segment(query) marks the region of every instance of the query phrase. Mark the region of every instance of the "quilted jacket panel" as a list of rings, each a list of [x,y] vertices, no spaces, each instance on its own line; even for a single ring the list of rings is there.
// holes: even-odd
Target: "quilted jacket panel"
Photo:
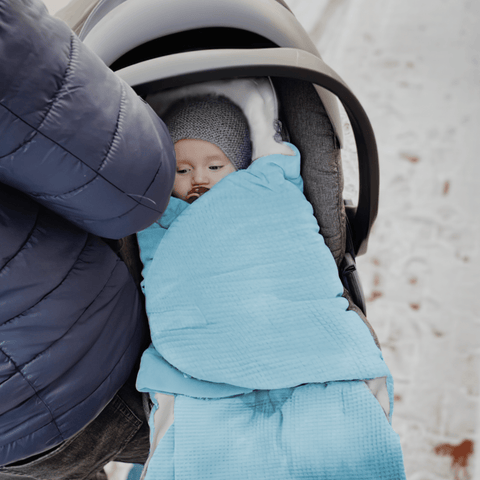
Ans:
[[[0,1],[0,176],[0,465],[5,465],[48,449],[77,433],[101,411],[127,379],[144,346],[146,332],[142,303],[137,287],[124,263],[100,237],[119,238],[145,228],[161,215],[168,201],[175,172],[173,145],[164,124],[136,94],[79,41],[64,23],[49,16],[43,4],[36,0]]]

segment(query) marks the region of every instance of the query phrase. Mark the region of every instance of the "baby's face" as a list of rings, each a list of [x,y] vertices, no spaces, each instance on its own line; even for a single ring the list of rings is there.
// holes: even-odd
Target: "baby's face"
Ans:
[[[209,142],[203,140],[189,139],[184,139],[177,142],[174,146],[177,160],[176,173],[173,191],[174,195],[190,203],[191,203],[226,176],[235,171],[235,167],[219,147]]]

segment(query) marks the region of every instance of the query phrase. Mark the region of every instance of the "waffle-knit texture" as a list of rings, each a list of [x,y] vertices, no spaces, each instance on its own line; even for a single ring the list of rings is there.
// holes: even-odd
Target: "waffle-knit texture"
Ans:
[[[155,450],[148,466],[146,479],[318,479],[353,480],[370,479],[401,480],[405,478],[400,443],[380,405],[362,380],[386,375],[391,401],[393,396],[391,376],[367,327],[355,312],[349,311],[331,252],[324,243],[310,205],[303,196],[299,152],[292,144],[296,156],[273,155],[256,160],[248,169],[229,174],[192,205],[173,197],[162,220],[138,235],[144,270],[144,288],[153,344],[143,356],[137,386],[142,391],[170,393],[175,395],[174,422]]]
[[[175,103],[162,117],[170,133],[174,144],[183,139],[195,139],[207,141],[218,146],[227,157],[238,170],[247,168],[252,158],[252,151],[248,123],[241,109],[227,98],[223,96],[204,95],[184,99]]]
[[[321,235],[310,205],[303,196],[298,149],[292,146],[297,156],[274,155],[257,159],[248,169],[235,172],[227,176],[191,205],[173,197],[161,221],[138,234],[144,280],[143,284],[153,346],[175,368],[197,379],[255,389],[273,389],[291,387],[304,383],[364,379],[388,376],[389,372],[368,328],[354,311],[349,311],[335,262]]]
[[[179,395],[175,398],[175,421],[155,451],[148,465],[146,479],[180,480],[242,480],[246,479],[271,480],[309,479],[314,480],[405,480],[403,458],[398,435],[393,431],[377,401],[363,382],[353,381],[308,385],[272,391],[256,391],[249,394],[217,400],[193,398]]]

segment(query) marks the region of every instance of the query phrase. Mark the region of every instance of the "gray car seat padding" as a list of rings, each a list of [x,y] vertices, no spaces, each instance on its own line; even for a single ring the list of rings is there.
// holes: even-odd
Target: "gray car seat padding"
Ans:
[[[281,109],[281,119],[289,133],[291,142],[299,149],[302,159],[302,177],[304,181],[304,191],[306,197],[312,205],[320,230],[338,265],[344,257],[346,240],[346,224],[345,209],[343,201],[343,177],[340,150],[333,128],[325,109],[312,83],[285,78],[273,78]]]

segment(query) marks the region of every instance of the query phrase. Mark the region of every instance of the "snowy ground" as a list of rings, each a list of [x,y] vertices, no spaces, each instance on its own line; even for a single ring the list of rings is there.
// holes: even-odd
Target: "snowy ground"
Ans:
[[[385,356],[396,382],[396,399],[394,427],[401,437],[408,480],[480,479],[480,453],[470,453],[479,435],[480,299],[476,287],[480,286],[480,236],[478,180],[480,176],[480,163],[476,158],[480,148],[480,2],[471,0],[286,0],[299,20],[310,34],[326,62],[339,73],[360,99],[371,120],[377,137],[381,165],[381,194],[379,215],[371,237],[368,253],[357,260],[368,300],[368,316],[379,336]],[[351,141],[346,148],[347,193],[354,190],[351,161]],[[52,14],[69,0],[48,0],[47,4]],[[347,139],[352,138],[346,125]]]
[[[358,260],[368,301],[368,316],[379,335],[386,359],[396,381],[396,399],[394,427],[401,437],[408,480],[432,480],[462,478],[480,478],[480,467],[475,473],[475,455],[469,455],[469,448],[478,436],[477,421],[479,400],[480,300],[475,287],[479,285],[480,198],[477,193],[480,165],[476,158],[480,147],[480,61],[478,36],[480,17],[480,3],[466,0],[425,0],[421,2],[384,0],[326,1],[290,0],[289,4],[315,41],[324,58],[344,79],[358,96],[370,117],[377,137],[381,166],[381,194],[379,216],[370,240],[368,254]]]

